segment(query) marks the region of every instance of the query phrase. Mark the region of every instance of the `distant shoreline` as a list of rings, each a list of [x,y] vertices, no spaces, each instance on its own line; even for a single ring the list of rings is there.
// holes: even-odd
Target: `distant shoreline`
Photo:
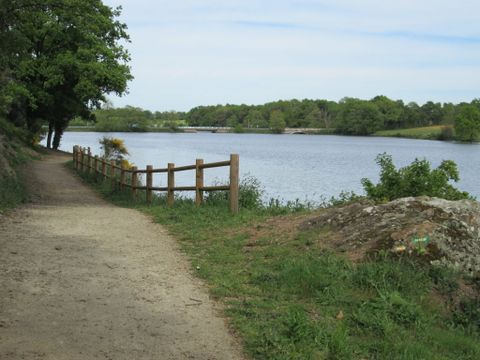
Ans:
[[[232,128],[209,128],[195,129],[191,127],[180,127],[175,129],[164,127],[150,128],[145,131],[133,130],[129,131],[119,130],[112,130],[106,131],[97,129],[93,126],[70,126],[65,130],[69,132],[90,132],[115,133],[119,132],[132,133],[195,133],[199,132],[220,133],[253,134],[273,134],[271,130],[266,128],[246,129],[242,131],[236,131]],[[443,133],[448,126],[431,126],[425,127],[388,130],[382,130],[369,135],[361,135],[361,136],[402,138],[426,140],[450,141],[454,138],[444,138]],[[334,129],[305,129],[287,128],[285,134],[325,135],[354,136],[360,135],[342,134],[336,133]]]

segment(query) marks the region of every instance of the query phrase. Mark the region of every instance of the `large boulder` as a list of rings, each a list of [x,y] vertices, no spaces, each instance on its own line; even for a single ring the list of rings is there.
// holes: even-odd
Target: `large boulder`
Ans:
[[[368,202],[351,204],[343,207],[330,209],[323,212],[318,216],[311,218],[300,225],[302,230],[322,228],[325,242],[342,251],[348,252],[351,257],[358,259],[373,252],[384,251],[421,256],[433,262],[446,264],[470,273],[480,273],[480,203],[472,200],[450,201],[438,198],[422,197],[397,199],[388,203],[376,205]]]

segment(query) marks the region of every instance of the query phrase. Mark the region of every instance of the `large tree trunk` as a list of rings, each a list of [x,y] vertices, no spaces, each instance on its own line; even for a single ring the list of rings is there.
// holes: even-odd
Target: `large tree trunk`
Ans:
[[[57,150],[60,144],[60,141],[64,131],[63,126],[59,125],[55,125],[55,132],[53,140],[53,149]]]
[[[51,144],[53,132],[53,125],[50,121],[49,123],[47,139],[47,143],[46,146],[49,150],[51,148]]]

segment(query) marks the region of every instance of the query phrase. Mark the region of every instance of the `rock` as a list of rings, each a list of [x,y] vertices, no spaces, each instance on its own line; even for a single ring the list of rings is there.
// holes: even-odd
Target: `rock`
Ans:
[[[381,250],[423,256],[433,262],[456,267],[469,273],[480,273],[480,203],[471,200],[451,201],[423,196],[398,199],[388,203],[376,205],[369,203],[360,203],[350,204],[343,207],[328,209],[322,212],[320,216],[312,218],[300,225],[300,229],[306,230],[314,228],[330,228],[330,239],[326,238],[326,242],[330,242],[335,248],[351,249],[357,252],[361,249],[364,255]],[[428,241],[417,241],[428,237]]]

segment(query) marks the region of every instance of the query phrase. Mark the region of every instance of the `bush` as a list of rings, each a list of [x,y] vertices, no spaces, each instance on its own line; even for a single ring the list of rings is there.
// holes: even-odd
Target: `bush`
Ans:
[[[452,126],[444,126],[443,128],[442,126],[441,132],[437,139],[440,140],[449,141],[454,139],[454,130]]]
[[[118,163],[120,163],[124,160],[124,156],[129,155],[127,148],[125,147],[124,140],[112,137],[104,136],[99,142],[103,151],[102,157],[107,160],[114,160]]]
[[[255,177],[251,176],[245,176],[241,181],[239,185],[239,205],[241,208],[252,209],[257,209],[263,206],[262,199],[264,191],[259,181]],[[206,196],[205,203],[212,205],[216,205],[220,203],[226,203],[229,199],[229,195],[228,191],[216,191],[214,192],[208,192]]]
[[[385,153],[377,155],[376,162],[381,167],[380,182],[375,185],[368,179],[362,179],[362,184],[368,197],[376,201],[390,201],[398,198],[423,195],[442,198],[449,200],[471,199],[472,197],[466,192],[459,191],[448,182],[451,180],[457,182],[459,178],[458,170],[456,164],[451,160],[444,160],[438,168],[432,170],[429,162],[425,159],[421,160],[417,159],[409,165],[400,169],[396,169],[391,156]]]

